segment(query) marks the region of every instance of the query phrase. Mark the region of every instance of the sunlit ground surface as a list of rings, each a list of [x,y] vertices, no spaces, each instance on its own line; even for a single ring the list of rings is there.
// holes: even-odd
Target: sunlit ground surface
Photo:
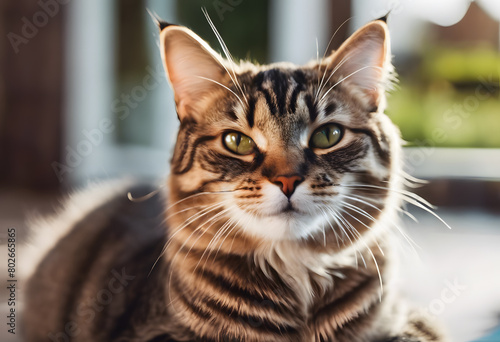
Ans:
[[[402,286],[404,292],[432,314],[445,323],[453,342],[470,341],[493,332],[494,327],[500,325],[500,216],[477,211],[460,211],[438,210],[437,213],[452,227],[451,231],[429,214],[412,210],[419,222],[417,223],[405,219],[404,225],[409,234],[419,247],[415,247],[419,257],[414,255],[408,247],[403,245],[404,253],[401,264]],[[479,341],[500,341],[499,334]],[[485,331],[481,334],[477,332]]]
[[[406,294],[440,320],[444,321],[451,335],[451,341],[462,342],[476,340],[481,334],[470,329],[481,328],[485,333],[500,323],[500,216],[482,212],[462,210],[460,211],[438,210],[439,215],[454,229],[450,230],[431,215],[417,209],[411,211],[418,218],[419,224],[406,219],[403,224],[411,237],[418,245],[416,257],[407,243],[401,243],[401,286]],[[52,212],[51,208],[58,203],[54,197],[38,197],[28,193],[12,193],[0,192],[0,253],[6,253],[5,234],[7,227],[16,227],[18,231],[18,244],[26,240],[24,219],[25,213],[33,212],[34,208],[42,212]],[[8,276],[3,262],[0,266],[0,279],[2,283],[0,294],[0,322],[5,322],[8,308],[5,304],[6,294],[3,281]],[[5,342],[22,341],[19,337],[7,333],[6,324],[2,323],[0,331],[0,341]],[[479,340],[483,342],[499,342],[500,338],[499,334]],[[19,280],[19,287],[23,287],[23,281]]]

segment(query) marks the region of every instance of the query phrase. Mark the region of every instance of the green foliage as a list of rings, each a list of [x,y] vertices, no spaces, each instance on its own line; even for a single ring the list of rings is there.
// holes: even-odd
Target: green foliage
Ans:
[[[261,63],[265,63],[267,59],[268,25],[268,0],[205,0],[195,1],[177,0],[179,23],[190,28],[205,40],[217,51],[222,52],[220,45],[215,36],[202,12],[202,8],[206,8],[217,29],[224,40],[235,60],[246,59],[256,60]]]
[[[444,79],[453,82],[476,82],[480,79],[493,77],[497,82],[500,78],[500,54],[496,51],[490,48],[484,47],[480,47],[472,49],[460,48],[436,47],[428,50],[425,54],[424,62],[422,66],[422,72],[425,78],[433,80]]]
[[[450,83],[443,81],[423,85],[412,83],[408,80],[403,79],[399,89],[390,95],[387,113],[396,124],[400,127],[403,138],[411,144],[418,145],[426,144],[434,146],[449,147],[500,147],[500,102],[498,90],[490,92],[487,86],[479,83],[473,88],[458,92]]]
[[[404,139],[412,145],[428,145],[444,147],[500,147],[500,94],[499,90],[500,56],[498,52],[490,49],[454,49],[441,47],[428,50],[423,57],[423,63],[411,74],[401,79],[399,88],[389,96],[387,113],[400,128]]]

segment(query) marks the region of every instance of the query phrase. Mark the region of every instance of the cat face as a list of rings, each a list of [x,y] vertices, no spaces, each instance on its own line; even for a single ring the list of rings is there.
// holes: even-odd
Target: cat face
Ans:
[[[167,73],[174,89],[177,111],[181,124],[173,159],[170,180],[170,204],[176,206],[173,212],[182,228],[189,226],[189,219],[213,235],[240,234],[270,241],[287,240],[314,240],[342,242],[356,240],[364,232],[374,227],[378,217],[384,212],[391,194],[387,187],[397,180],[396,174],[399,170],[399,133],[383,112],[385,101],[385,87],[390,72],[388,34],[385,23],[376,20],[359,30],[335,52],[326,58],[301,66],[283,63],[261,66],[242,62],[238,65],[221,57],[190,30],[177,26],[168,26],[162,30],[161,37]]]

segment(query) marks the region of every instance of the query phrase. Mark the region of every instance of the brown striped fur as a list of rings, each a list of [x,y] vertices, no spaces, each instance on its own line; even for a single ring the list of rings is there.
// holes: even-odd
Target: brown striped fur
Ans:
[[[39,265],[29,283],[26,322],[27,341],[46,341],[55,336],[61,341],[293,341],[369,342],[400,341],[440,342],[445,340],[437,326],[397,297],[394,287],[393,246],[400,237],[395,224],[396,212],[402,201],[401,144],[398,130],[384,113],[385,95],[391,76],[389,39],[386,23],[375,20],[359,30],[335,52],[323,59],[301,66],[284,63],[261,66],[224,59],[186,27],[161,24],[161,41],[166,70],[174,90],[180,125],[167,188],[166,223],[161,220],[162,200],[156,197],[137,204],[118,198],[96,208],[73,227]],[[317,128],[330,122],[342,126],[343,134],[338,144],[326,149],[311,147],[310,137]],[[240,132],[252,138],[256,147],[250,155],[236,155],[224,147],[223,137],[226,132]],[[129,275],[121,284],[121,289],[99,310],[87,301],[104,294],[111,282],[117,283],[117,271]],[[278,177],[293,177],[298,180],[291,195],[280,189]]]

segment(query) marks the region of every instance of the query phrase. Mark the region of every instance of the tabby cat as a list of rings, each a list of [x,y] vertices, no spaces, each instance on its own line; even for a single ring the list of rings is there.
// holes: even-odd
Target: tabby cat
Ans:
[[[89,205],[72,200],[58,217],[46,222],[50,230],[62,224],[58,239],[44,255],[29,281],[25,311],[25,337],[27,341],[246,341],[428,342],[446,340],[435,323],[397,297],[393,282],[394,246],[401,235],[394,220],[403,199],[417,201],[402,188],[400,133],[384,113],[386,91],[392,76],[389,36],[385,20],[376,20],[356,31],[337,51],[303,66],[282,63],[260,66],[245,62],[235,63],[222,42],[226,58],[221,57],[193,32],[182,26],[160,23],[160,40],[166,71],[175,94],[176,107],[180,125],[166,193],[134,201],[125,197],[129,190],[134,197],[152,191],[148,188],[107,185],[100,195],[96,189]]]

